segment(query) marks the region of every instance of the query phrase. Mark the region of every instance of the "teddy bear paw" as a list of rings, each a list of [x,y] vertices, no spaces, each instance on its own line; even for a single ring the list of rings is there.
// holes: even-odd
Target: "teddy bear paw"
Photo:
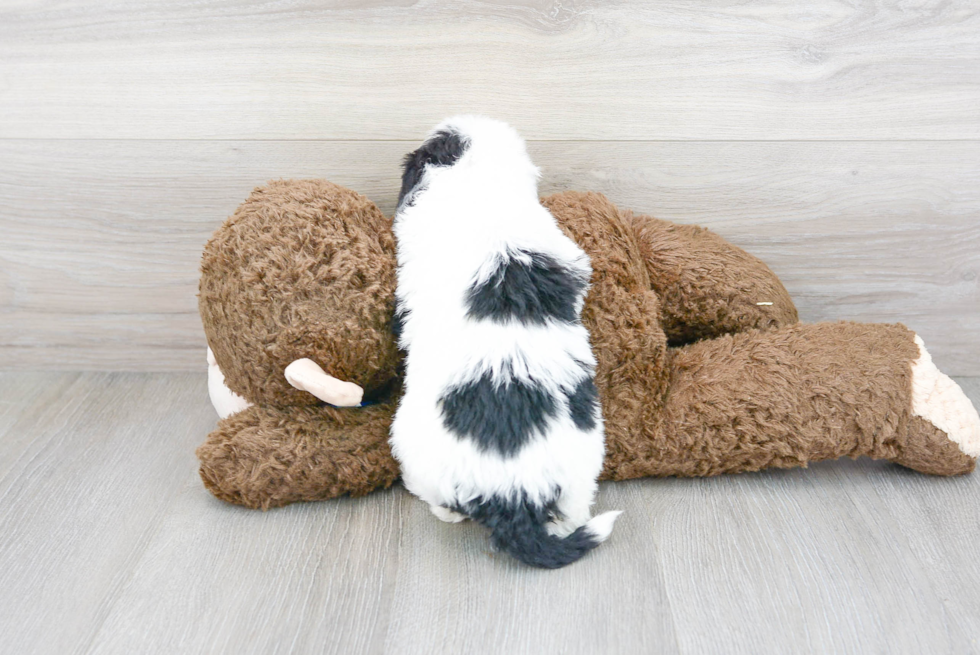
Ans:
[[[912,364],[912,404],[913,414],[923,418],[944,432],[953,441],[957,444],[962,452],[972,458],[980,457],[980,416],[969,399],[958,385],[935,366],[920,337],[916,335],[915,341],[919,348],[920,355]]]

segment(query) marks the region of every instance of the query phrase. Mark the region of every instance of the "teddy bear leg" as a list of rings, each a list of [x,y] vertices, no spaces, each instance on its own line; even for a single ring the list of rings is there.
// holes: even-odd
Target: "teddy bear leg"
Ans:
[[[567,489],[563,488],[556,502],[557,517],[546,525],[546,529],[550,534],[563,538],[571,534],[577,529],[591,521],[591,508],[594,502],[598,486],[595,482],[588,484],[584,484]]]
[[[391,485],[399,474],[397,464],[391,455],[387,440],[394,404],[389,402],[356,409],[339,409],[328,407],[284,407],[253,406],[221,420],[197,451],[200,475],[206,487],[219,499],[248,507],[265,509],[294,502],[328,499],[346,494],[361,495]]]
[[[635,448],[632,475],[710,475],[778,467],[787,468],[844,456],[886,459],[924,473],[950,475],[972,472],[978,452],[978,421],[976,411],[953,381],[938,372],[910,330],[900,325],[841,323],[806,325],[727,336],[672,350],[670,388],[663,422],[647,442]]]
[[[663,326],[670,344],[674,346],[747,330],[777,328],[794,324],[798,321],[797,311],[788,293],[778,278],[765,263],[707,229],[692,225],[681,225],[629,212],[621,212],[626,223],[631,227],[649,275],[651,286],[660,298]]]

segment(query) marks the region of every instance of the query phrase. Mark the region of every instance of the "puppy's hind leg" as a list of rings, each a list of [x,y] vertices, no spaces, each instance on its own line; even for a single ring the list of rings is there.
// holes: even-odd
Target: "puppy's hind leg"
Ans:
[[[438,518],[442,521],[450,523],[457,523],[465,520],[469,517],[465,515],[454,511],[442,506],[434,505],[430,505],[430,511]]]
[[[550,534],[561,537],[566,537],[591,519],[590,510],[598,486],[593,483],[581,486],[577,488],[563,489],[556,503],[556,507],[559,517],[547,525],[547,529]]]

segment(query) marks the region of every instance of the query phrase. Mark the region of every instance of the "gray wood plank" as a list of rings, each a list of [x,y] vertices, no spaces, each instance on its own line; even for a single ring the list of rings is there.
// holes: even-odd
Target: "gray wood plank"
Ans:
[[[318,653],[380,653],[387,622],[400,555],[398,547],[404,505],[415,503],[405,492],[382,491],[366,499],[346,499],[290,507],[265,513],[226,505],[208,495],[196,478],[187,479],[168,516],[159,523],[157,534],[119,593],[88,653],[239,653],[243,654]]]
[[[65,387],[70,385],[74,375],[53,376],[48,373],[19,371],[15,372],[0,372],[0,439],[4,439],[5,435],[20,421],[25,414],[32,415],[38,411],[52,406],[64,392]],[[15,434],[9,438],[17,438]]]
[[[976,84],[980,46],[980,12],[972,0],[924,4],[814,1],[803,7],[775,2],[714,2],[709,9],[692,0],[674,2],[556,3],[549,0],[498,0],[487,3],[387,0],[348,0],[317,5],[290,0],[272,3],[236,0],[217,3],[89,1],[69,3],[14,2],[0,9],[0,137],[65,138],[221,138],[416,139],[444,115],[463,111],[486,113],[512,121],[530,137],[540,139],[974,139],[980,136],[980,87]]]
[[[918,525],[895,520],[889,510],[904,502],[904,496],[880,494],[875,481],[887,477],[901,485],[931,489],[931,508],[946,506],[960,498],[975,503],[980,489],[975,476],[961,479],[924,478],[886,464],[835,462],[800,470],[704,480],[670,481],[688,490],[674,514],[658,517],[668,593],[683,652],[770,653],[801,652],[887,652],[891,653],[968,652],[977,634],[949,622],[949,591],[958,590],[956,600],[968,613],[980,611],[980,598],[950,575],[923,564],[904,533],[917,530]],[[932,547],[961,533],[958,525],[937,523],[920,538]],[[975,521],[960,514],[958,520]]]
[[[980,565],[974,555],[980,520],[980,474],[947,479],[920,475],[884,463],[838,461],[796,470],[692,480],[642,480],[602,485],[597,510],[625,509],[610,540],[582,561],[561,571],[534,571],[490,550],[486,531],[472,524],[446,525],[400,487],[358,499],[343,499],[262,512],[228,506],[210,497],[196,478],[191,450],[213,423],[202,375],[6,374],[0,375],[0,398],[16,398],[20,410],[0,438],[0,639],[12,653],[372,653],[461,652],[671,653],[976,652],[980,630]],[[957,381],[980,404],[980,377]],[[63,402],[49,402],[54,389]]]
[[[258,185],[273,177],[324,177],[364,193],[390,214],[397,194],[399,159],[412,145],[400,142],[128,141],[52,141],[0,140],[0,339],[0,369],[201,370],[204,344],[195,302],[199,253],[212,230]],[[939,365],[951,374],[980,375],[980,177],[980,149],[972,142],[819,143],[531,142],[532,157],[543,167],[542,193],[570,188],[603,191],[620,205],[673,221],[706,225],[766,261],[786,283],[806,320],[902,321],[921,333]]]
[[[26,653],[84,653],[159,525],[161,517],[196,470],[192,450],[215,422],[206,398],[206,382],[201,374],[158,376],[91,374],[49,374],[33,400],[21,402],[18,419],[0,435],[0,612],[0,638],[4,651]],[[0,397],[17,397],[26,376],[15,372],[0,377]]]
[[[417,555],[401,564],[386,653],[458,652],[681,653],[971,652],[977,635],[974,617],[980,609],[973,570],[952,566],[936,569],[920,561],[920,551],[946,542],[969,558],[976,524],[974,505],[980,492],[976,477],[948,480],[921,477],[884,464],[837,462],[805,470],[699,480],[641,480],[602,486],[600,509],[626,508],[612,538],[584,561],[555,573],[529,570],[488,551],[486,532],[478,527],[438,526],[419,501],[403,549]],[[934,520],[926,531],[915,516],[899,522],[888,513],[917,487],[932,491],[921,508],[947,507],[949,522]],[[912,487],[899,495],[877,494],[874,485],[883,478]],[[905,536],[905,531],[918,533],[918,550]]]
[[[596,511],[625,510],[609,541],[573,565],[553,572],[522,566],[506,554],[491,552],[488,531],[470,523],[451,525],[436,520],[423,502],[413,498],[406,514],[399,547],[402,554],[384,652],[394,654],[445,652],[534,654],[539,653],[676,653],[681,642],[664,578],[662,540],[648,529],[653,518],[669,510],[678,497],[662,492],[668,481],[651,481],[646,486],[631,484],[602,484]]]

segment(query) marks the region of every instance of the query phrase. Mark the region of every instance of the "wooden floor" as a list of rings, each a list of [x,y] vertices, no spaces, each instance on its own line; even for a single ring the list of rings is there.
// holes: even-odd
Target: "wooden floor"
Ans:
[[[693,480],[651,479],[602,485],[597,509],[625,509],[609,542],[576,564],[559,571],[532,570],[489,550],[487,532],[476,526],[442,524],[400,487],[362,498],[293,506],[264,513],[227,505],[208,495],[197,477],[193,450],[215,423],[203,374],[45,373],[0,373],[0,650],[5,653],[63,654],[284,653],[980,653],[980,474],[950,479],[922,476],[885,463],[840,461],[797,470]],[[980,401],[980,379],[959,379],[975,403]]]

